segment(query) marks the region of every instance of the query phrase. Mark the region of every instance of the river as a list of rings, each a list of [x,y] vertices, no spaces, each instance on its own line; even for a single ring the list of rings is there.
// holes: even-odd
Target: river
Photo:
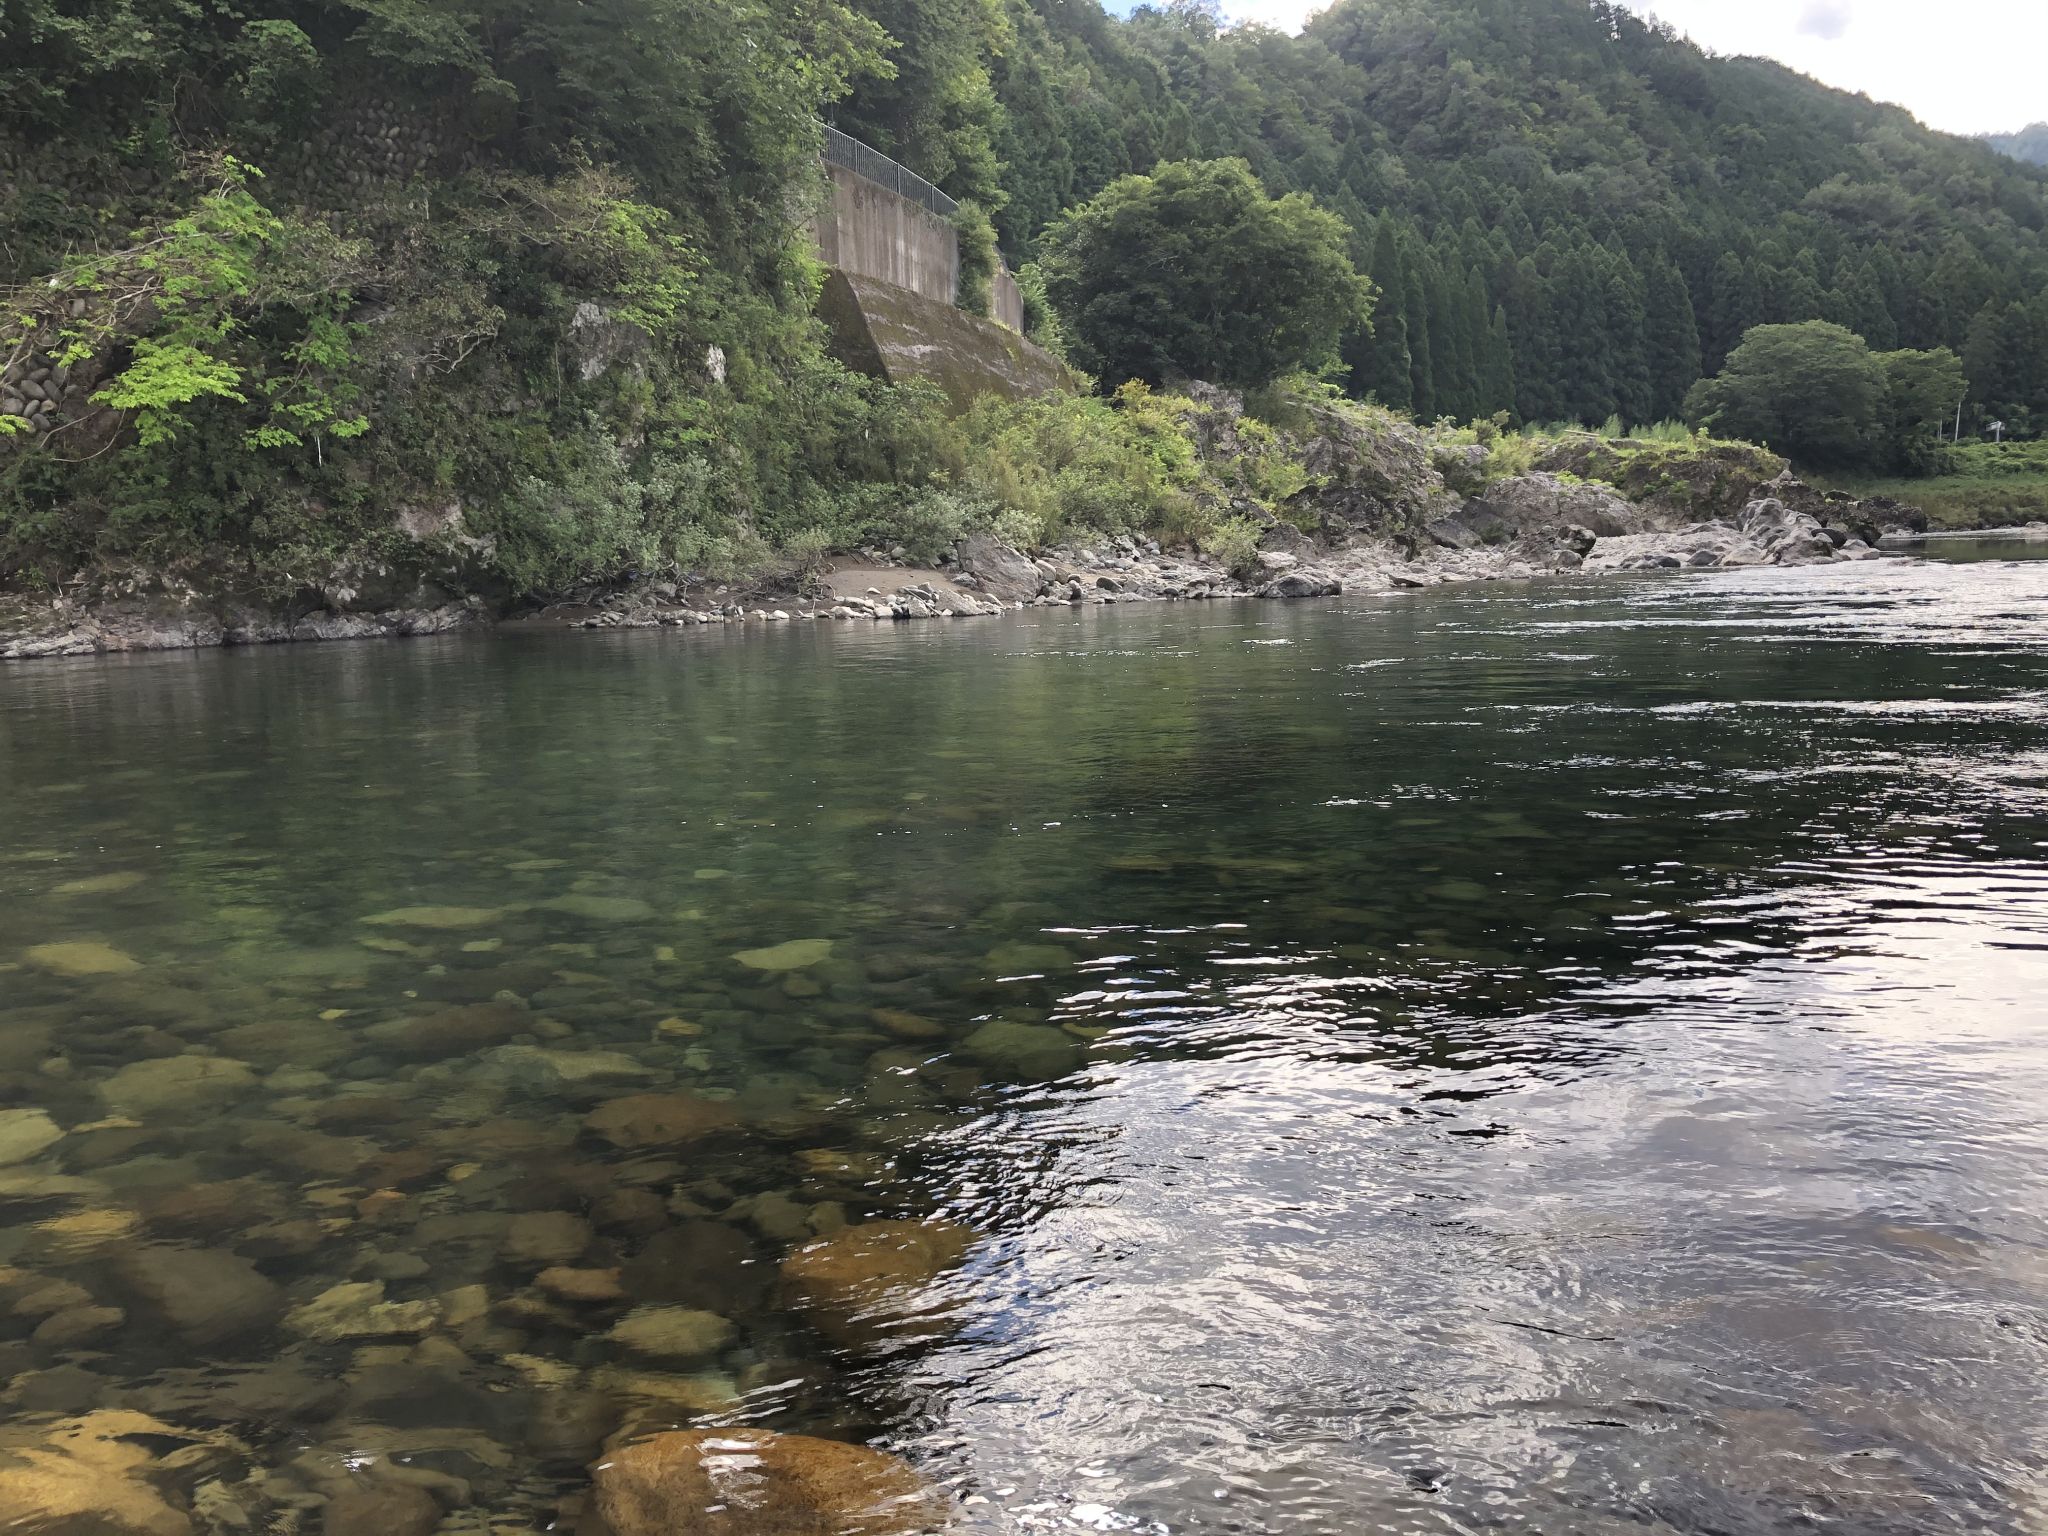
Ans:
[[[1308,603],[1146,605],[928,624],[482,637],[38,664],[0,672],[0,1412],[9,1431],[116,1407],[245,1447],[206,1502],[285,1531],[330,1480],[385,1457],[421,1472],[478,1532],[543,1523],[619,1424],[750,1423],[883,1444],[953,1489],[973,1530],[1157,1533],[2047,1531],[2048,1505],[2048,561],[1989,558],[1546,582]],[[784,1257],[884,1221],[946,1235],[914,1326],[834,1311]],[[629,1308],[660,1308],[661,1339],[618,1329]]]

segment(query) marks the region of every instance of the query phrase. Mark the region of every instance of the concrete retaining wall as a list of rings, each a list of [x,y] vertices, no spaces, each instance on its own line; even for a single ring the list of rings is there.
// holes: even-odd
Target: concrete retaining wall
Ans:
[[[1018,333],[991,320],[974,317],[954,306],[887,283],[839,270],[828,276],[818,308],[833,332],[835,351],[847,365],[898,384],[917,377],[940,385],[956,409],[965,410],[978,396],[992,392],[1015,399],[1076,388],[1076,380],[1058,361]]]
[[[843,166],[826,164],[830,195],[811,225],[819,255],[827,265],[852,276],[879,280],[941,303],[954,304],[959,280],[958,238],[949,222],[920,204]],[[991,318],[1019,334],[1023,329],[1023,298],[1012,275],[1000,261],[992,285]]]
[[[826,165],[830,196],[812,225],[821,260],[842,272],[883,281],[945,304],[954,303],[959,269],[957,236],[949,222],[888,188],[837,165]]]
[[[1004,263],[999,260],[993,283],[991,318],[1008,328],[1021,334],[1024,330],[1024,309],[1021,291]]]

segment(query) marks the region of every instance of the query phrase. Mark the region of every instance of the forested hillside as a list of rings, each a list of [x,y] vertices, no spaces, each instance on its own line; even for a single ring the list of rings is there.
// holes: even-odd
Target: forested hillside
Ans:
[[[1906,111],[1830,90],[1764,60],[1715,58],[1619,5],[1587,0],[1339,0],[1296,38],[1254,28],[1221,31],[1200,8],[1145,9],[1118,23],[1088,0],[896,0],[864,8],[893,32],[914,12],[903,55],[923,46],[967,79],[915,97],[861,83],[841,116],[979,197],[998,184],[1008,200],[997,217],[1007,248],[1025,254],[1050,214],[1117,175],[1168,157],[1243,155],[1272,190],[1307,190],[1346,216],[1356,232],[1355,257],[1381,287],[1376,332],[1351,347],[1352,385],[1426,418],[1510,411],[1528,420],[1664,419],[1754,324],[1822,319],[1849,326],[1879,350],[1951,346],[1969,360],[1977,402],[2013,420],[2028,406],[2048,421],[2048,368],[2025,365],[2048,350],[2048,177],[1972,141],[1926,131]]]
[[[803,224],[825,117],[990,212],[1044,319],[1030,263],[1055,214],[1160,161],[1242,157],[1273,195],[1304,191],[1344,221],[1354,262],[1377,283],[1373,324],[1343,341],[1338,383],[1419,418],[1657,422],[1758,323],[1825,318],[1880,350],[1953,346],[1968,364],[1972,420],[1995,415],[2024,436],[2048,421],[2048,173],[1759,61],[1714,59],[1604,0],[1341,0],[1298,37],[1218,25],[1192,5],[1111,19],[1095,0],[520,0],[481,9],[452,0],[0,0],[0,582],[47,583],[109,560],[222,570],[262,592],[345,588],[431,552],[467,586],[528,593],[629,570],[734,569],[1007,518],[1018,539],[1166,517],[1191,534],[1203,521],[1152,446],[1153,396],[1052,414],[994,409],[951,421],[930,394],[852,375],[827,355]]]
[[[2048,166],[2048,121],[2033,123],[2015,134],[1987,135],[1985,141],[2000,152],[2017,159],[2037,165]]]

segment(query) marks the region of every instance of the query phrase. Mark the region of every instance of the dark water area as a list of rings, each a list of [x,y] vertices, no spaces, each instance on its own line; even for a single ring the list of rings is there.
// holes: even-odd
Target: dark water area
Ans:
[[[187,1498],[195,1530],[313,1530],[336,1482],[395,1467],[432,1483],[452,1531],[545,1526],[606,1434],[749,1423],[885,1445],[955,1491],[970,1530],[1156,1532],[2048,1532],[2048,562],[1884,562],[1273,604],[1136,606],[948,624],[472,638],[38,665],[0,675],[0,1439],[90,1411],[131,1410],[239,1448]]]
[[[1916,557],[1955,563],[2048,559],[2048,536],[2032,537],[2023,534],[1992,532],[1920,540],[1908,547]]]

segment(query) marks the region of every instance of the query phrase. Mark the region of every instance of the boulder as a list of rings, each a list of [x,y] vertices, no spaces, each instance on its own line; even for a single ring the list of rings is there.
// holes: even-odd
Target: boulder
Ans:
[[[1749,503],[1738,520],[1739,530],[1762,548],[1767,562],[1780,565],[1817,563],[1834,560],[1837,546],[1813,516],[1793,509],[1775,497],[1765,496]]]
[[[957,567],[963,573],[974,577],[981,590],[999,599],[1014,602],[1036,596],[1042,576],[1032,559],[988,535],[975,535],[961,541],[956,548]]]
[[[1338,595],[1342,590],[1342,583],[1336,578],[1318,569],[1286,571],[1258,588],[1257,596],[1265,598],[1294,599]]]
[[[949,1308],[945,1300],[931,1295],[932,1282],[960,1264],[974,1235],[968,1229],[950,1222],[878,1221],[847,1227],[793,1250],[782,1262],[781,1273],[790,1298],[830,1339],[859,1346],[888,1339],[926,1337],[943,1330]]]
[[[758,1429],[669,1431],[617,1450],[593,1467],[593,1494],[577,1529],[577,1536],[922,1536],[945,1529],[949,1513],[946,1499],[902,1460],[864,1447]]]
[[[1499,481],[1488,487],[1484,496],[1467,503],[1459,519],[1482,531],[1481,542],[1496,543],[1528,532],[1555,530],[1570,526],[1582,527],[1603,538],[1645,531],[1652,526],[1652,519],[1614,489],[1604,484],[1567,481],[1552,473],[1538,472]]]

